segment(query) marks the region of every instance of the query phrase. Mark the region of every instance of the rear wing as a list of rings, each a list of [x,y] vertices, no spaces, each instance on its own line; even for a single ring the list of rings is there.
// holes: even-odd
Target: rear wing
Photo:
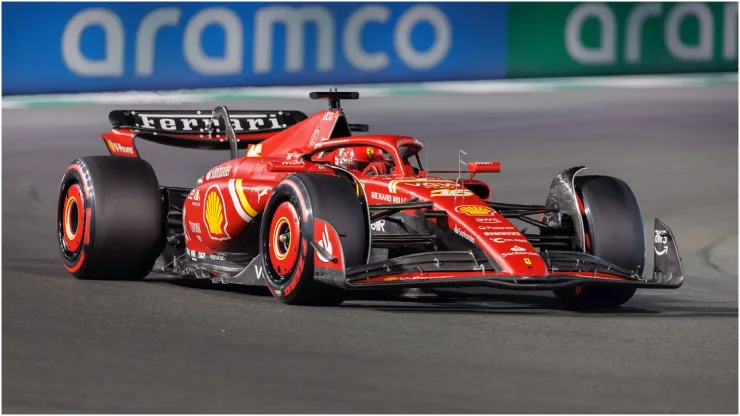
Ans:
[[[115,110],[108,113],[113,132],[102,135],[112,153],[121,154],[115,151],[117,145],[130,149],[125,156],[139,156],[134,146],[134,140],[140,139],[170,146],[195,149],[216,150],[232,150],[232,154],[239,148],[245,148],[250,144],[257,143],[306,119],[307,115],[299,111],[263,110],[239,110],[228,113],[224,107],[218,107],[213,110]],[[129,134],[122,134],[121,130],[129,130]]]
[[[214,116],[213,110],[115,110],[109,113],[109,121],[114,128],[130,128],[144,132],[154,132],[175,135],[190,135],[207,133],[213,126],[215,132],[225,132],[220,119],[212,120]],[[280,131],[307,118],[304,113],[296,111],[237,110],[229,113],[229,117],[235,134],[250,134]]]

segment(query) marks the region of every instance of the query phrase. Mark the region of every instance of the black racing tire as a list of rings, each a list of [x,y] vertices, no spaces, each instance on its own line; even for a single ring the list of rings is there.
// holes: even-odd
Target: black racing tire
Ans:
[[[577,195],[583,208],[582,214],[586,237],[586,248],[587,252],[628,270],[643,272],[646,252],[644,221],[636,198],[627,184],[618,178],[596,175],[588,175],[575,178],[574,182]],[[587,286],[571,288],[555,291],[555,295],[570,309],[615,308],[629,301],[637,291],[634,287],[610,286]]]
[[[146,277],[164,248],[165,240],[165,226],[161,196],[155,172],[149,163],[137,158],[110,156],[89,156],[76,159],[70,164],[63,176],[57,201],[57,238],[63,265],[70,274],[79,279],[112,280],[134,280]]]
[[[287,304],[322,306],[336,306],[346,300],[347,292],[314,279],[314,258],[315,250],[311,244],[314,240],[314,219],[319,218],[331,224],[339,234],[346,268],[366,263],[368,223],[366,210],[351,183],[343,178],[326,174],[301,173],[288,176],[275,187],[264,210],[260,228],[260,251],[266,284],[275,298]],[[275,233],[288,236],[277,253],[283,256],[271,256],[272,250],[277,250],[272,240]],[[279,232],[277,227],[283,227]]]

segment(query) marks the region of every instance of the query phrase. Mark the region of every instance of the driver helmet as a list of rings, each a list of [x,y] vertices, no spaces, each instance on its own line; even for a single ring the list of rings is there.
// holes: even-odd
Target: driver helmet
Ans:
[[[370,147],[350,147],[339,149],[335,155],[334,164],[345,169],[364,170],[371,162],[382,159],[381,150]]]

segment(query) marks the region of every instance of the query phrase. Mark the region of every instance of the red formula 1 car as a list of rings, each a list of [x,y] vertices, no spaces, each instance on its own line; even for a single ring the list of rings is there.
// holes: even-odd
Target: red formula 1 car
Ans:
[[[490,186],[474,178],[476,174],[499,172],[499,162],[470,162],[464,171],[425,171],[419,156],[423,144],[411,137],[395,135],[351,134],[368,131],[368,125],[349,124],[339,100],[358,98],[357,92],[312,92],[310,98],[329,100],[329,109],[308,117],[299,111],[229,111],[223,106],[211,111],[112,111],[109,116],[113,129],[102,135],[111,155],[74,159],[63,176],[58,201],[58,241],[65,268],[78,279],[139,279],[153,272],[172,276],[198,278],[223,283],[267,286],[275,297],[289,304],[337,305],[347,298],[349,291],[484,286],[506,289],[552,291],[569,307],[615,307],[629,300],[638,288],[678,288],[683,283],[683,269],[672,231],[661,221],[655,218],[654,271],[643,275],[646,252],[644,224],[636,199],[624,181],[608,176],[576,176],[584,167],[562,170],[552,182],[544,205],[524,205],[489,201]],[[230,159],[206,172],[193,189],[161,187],[150,164],[141,159],[135,145],[136,138],[185,148],[230,150]],[[516,218],[540,231],[530,235],[511,224]],[[445,179],[433,173],[458,173],[456,179]]]

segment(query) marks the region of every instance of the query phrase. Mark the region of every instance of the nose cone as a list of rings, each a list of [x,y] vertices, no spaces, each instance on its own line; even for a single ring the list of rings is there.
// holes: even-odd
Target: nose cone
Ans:
[[[542,276],[547,274],[547,267],[542,258],[524,235],[507,219],[488,205],[485,201],[466,188],[462,187],[454,181],[445,179],[407,179],[390,181],[387,186],[389,196],[399,195],[405,200],[415,197],[435,203],[434,210],[447,212],[449,229],[459,236],[482,248],[497,264],[504,272],[519,276]]]
[[[484,201],[477,197],[471,197],[461,201],[440,202],[438,209],[444,209],[448,214],[450,227],[455,233],[479,246],[501,267],[503,272],[526,276],[542,276],[547,274],[547,267],[541,256],[524,235],[511,222],[489,206]]]

